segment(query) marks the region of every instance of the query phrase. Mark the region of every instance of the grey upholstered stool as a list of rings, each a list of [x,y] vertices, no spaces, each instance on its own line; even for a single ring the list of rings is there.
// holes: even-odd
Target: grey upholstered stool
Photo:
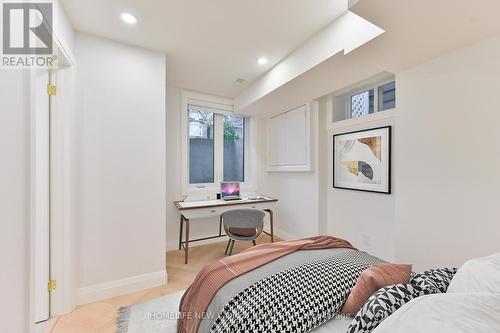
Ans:
[[[255,239],[259,237],[263,230],[263,222],[265,214],[263,211],[252,209],[237,209],[225,212],[221,216],[226,234],[230,237],[229,241],[226,248],[225,254],[227,254],[229,249],[229,254],[231,256],[235,240],[252,241],[254,246],[256,244]]]

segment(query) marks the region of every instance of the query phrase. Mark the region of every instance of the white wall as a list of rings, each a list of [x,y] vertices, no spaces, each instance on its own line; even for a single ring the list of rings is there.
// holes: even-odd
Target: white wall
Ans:
[[[500,212],[498,205],[500,194],[500,177],[497,173],[500,168],[500,114],[498,110],[500,67],[500,36],[426,63],[397,75],[397,86],[398,114],[396,119],[397,135],[395,151],[395,175],[397,234],[397,260],[414,263],[417,268],[446,265],[459,265],[466,259],[500,251]]]
[[[30,184],[30,124],[28,79],[27,72],[20,70],[0,70],[0,149],[2,156],[2,163],[0,163],[0,206],[2,231],[0,235],[0,260],[2,267],[0,277],[0,284],[3,288],[0,304],[0,321],[3,332],[27,332],[30,313],[28,300],[29,272],[29,255],[30,251],[29,238],[30,198],[29,194]]]
[[[83,303],[165,283],[165,228],[166,176],[165,161],[166,143],[165,93],[166,57],[162,54],[82,34],[76,34],[76,45],[80,114],[79,139],[79,213],[78,242],[78,302]]]
[[[267,142],[268,138],[268,123],[269,119],[264,118],[258,119],[258,158],[259,164],[258,185],[257,189],[260,194],[271,196],[279,200],[274,209],[274,230],[276,235],[284,239],[292,239],[318,235],[319,231],[319,206],[318,199],[319,195],[318,150],[318,110],[311,107],[311,121],[312,127],[311,138],[311,149],[313,153],[311,160],[313,171],[307,172],[267,172],[268,166],[267,160],[268,156]],[[283,113],[286,109],[278,110],[274,114]]]
[[[321,98],[318,131],[318,168],[310,174],[271,174],[261,170],[259,182],[262,188],[281,199],[277,211],[277,227],[292,231],[299,238],[311,223],[319,223],[319,231],[347,239],[355,246],[389,261],[413,263],[415,271],[440,266],[459,265],[469,258],[499,252],[498,240],[500,236],[500,213],[495,205],[500,195],[500,179],[495,173],[500,166],[500,135],[496,125],[500,122],[500,115],[496,110],[500,69],[500,36],[445,55],[412,68],[396,73],[397,91],[397,110],[386,114],[332,124],[325,113],[329,112],[326,98]],[[392,175],[393,193],[389,195],[334,189],[332,185],[332,134],[393,124],[393,170]],[[306,89],[323,91],[327,73],[316,70],[279,90],[258,106],[268,115],[280,105],[285,108],[290,106],[290,97],[296,96],[306,82],[312,84]],[[370,63],[359,65],[359,57],[343,59],[344,71],[356,70],[358,74],[364,71],[368,74],[365,78],[378,74]],[[318,215],[303,219],[304,211],[319,208]],[[346,75],[342,88],[351,85],[352,78]],[[261,154],[266,145],[260,143]]]
[[[395,192],[391,195],[333,188],[333,135],[371,128],[393,125],[394,120],[391,116],[387,118],[371,121],[362,120],[357,122],[355,119],[344,122],[341,126],[327,128],[325,140],[328,144],[327,178],[324,178],[327,183],[327,201],[326,210],[328,233],[349,240],[355,247],[389,261],[395,260],[395,239]],[[397,131],[393,126],[393,141],[397,140],[396,135]],[[396,153],[393,146],[392,152]],[[393,161],[393,169],[396,167]]]
[[[166,202],[167,224],[167,250],[176,250],[178,245],[179,225],[179,214],[173,202],[182,199],[181,194],[181,104],[181,89],[169,85],[167,88],[167,109],[166,114],[168,139],[166,144],[167,158],[167,173],[166,177],[167,187]]]

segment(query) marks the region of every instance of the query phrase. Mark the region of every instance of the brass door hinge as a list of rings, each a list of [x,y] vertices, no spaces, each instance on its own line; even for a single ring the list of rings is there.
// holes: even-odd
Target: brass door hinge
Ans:
[[[48,292],[51,293],[56,289],[56,280],[49,280],[48,283]]]
[[[52,84],[48,84],[47,87],[47,91],[49,96],[55,96],[57,92],[57,90],[56,85]]]

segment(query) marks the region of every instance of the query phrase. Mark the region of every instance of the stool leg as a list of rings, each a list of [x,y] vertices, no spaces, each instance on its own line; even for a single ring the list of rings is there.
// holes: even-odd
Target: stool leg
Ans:
[[[256,240],[252,240],[253,245],[256,246]]]
[[[233,249],[235,241],[236,240],[232,240],[230,248],[229,255],[230,257],[232,254]]]

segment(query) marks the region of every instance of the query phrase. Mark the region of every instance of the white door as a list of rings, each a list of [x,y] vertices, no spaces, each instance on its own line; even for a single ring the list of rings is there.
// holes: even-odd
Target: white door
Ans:
[[[36,78],[34,86],[35,92],[34,91],[36,110],[34,117],[34,155],[35,159],[34,164],[34,214],[35,238],[35,321],[39,322],[47,320],[50,315],[50,301],[48,289],[48,282],[50,278],[50,254],[49,250],[50,220],[50,118],[49,97],[47,91],[47,86],[49,82],[49,72],[40,70],[36,74]]]

